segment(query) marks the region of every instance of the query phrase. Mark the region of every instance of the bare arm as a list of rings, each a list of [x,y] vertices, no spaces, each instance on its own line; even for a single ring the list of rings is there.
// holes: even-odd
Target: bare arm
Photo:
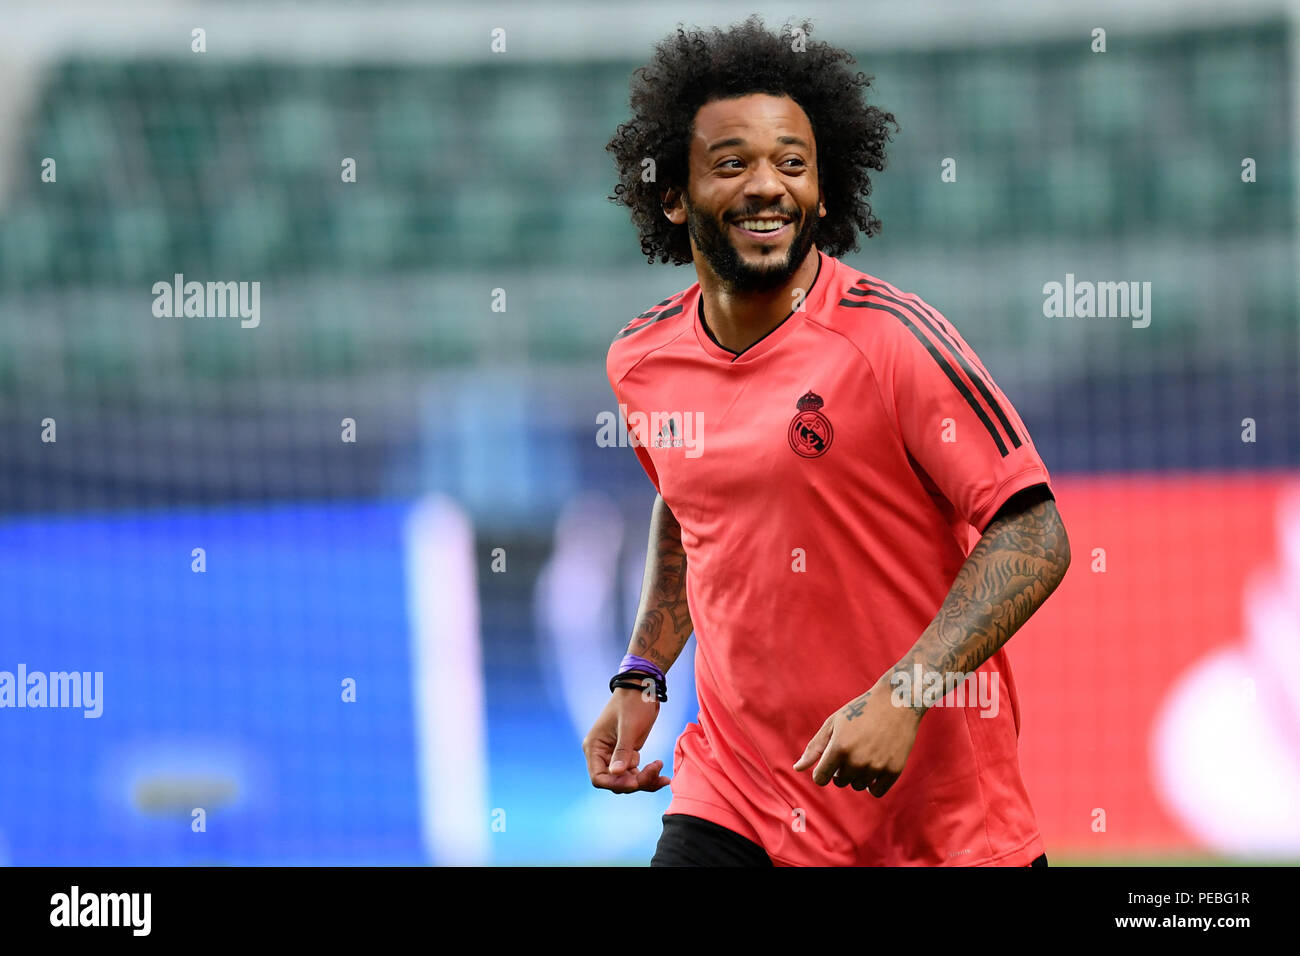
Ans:
[[[993,519],[959,571],[946,598],[932,622],[885,679],[899,672],[913,674],[919,662],[922,671],[946,675],[973,672],[1002,647],[1059,585],[1071,561],[1069,541],[1054,502],[1042,486],[1035,486],[1012,497]],[[929,707],[922,704],[916,708],[919,716]]]
[[[645,658],[666,673],[679,655],[693,628],[686,600],[686,557],[681,541],[681,528],[661,496],[657,496],[652,510],[648,548],[640,602],[628,653]],[[660,706],[655,694],[626,688],[616,688],[582,744],[592,786],[620,793],[654,792],[669,784],[671,778],[661,775],[664,760],[657,760],[640,769],[640,749],[647,740]]]
[[[666,673],[678,657],[693,629],[686,597],[686,578],[687,560],[681,541],[681,527],[661,496],[657,495],[653,507],[641,597],[628,652],[649,660]]]

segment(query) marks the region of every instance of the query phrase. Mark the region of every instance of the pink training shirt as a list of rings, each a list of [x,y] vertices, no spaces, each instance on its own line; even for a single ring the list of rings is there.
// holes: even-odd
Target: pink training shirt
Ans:
[[[1000,506],[1017,491],[1051,480],[1018,414],[951,323],[926,303],[819,251],[819,268],[802,307],[738,356],[715,343],[702,322],[699,283],[660,302],[621,330],[607,353],[607,373],[645,471],[680,524],[688,562],[687,595],[696,638],[698,721],[688,724],[676,743],[670,813],[687,813],[720,824],[760,844],[777,865],[1026,865],[1044,851],[1018,765],[1019,705],[1005,648],[980,668],[997,706],[981,706],[972,680],[966,706],[936,706],[926,713],[902,776],[882,799],[831,783],[821,788],[791,768],[827,717],[869,688],[908,651],[934,617],[966,556]]]

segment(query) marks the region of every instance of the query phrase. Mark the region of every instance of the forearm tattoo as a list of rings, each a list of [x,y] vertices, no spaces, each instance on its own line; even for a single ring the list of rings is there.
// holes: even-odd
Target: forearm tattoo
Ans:
[[[1058,586],[1070,562],[1070,545],[1054,501],[1049,499],[997,518],[987,529],[959,571],[937,615],[913,647],[887,676],[903,671],[911,674],[918,662],[924,671],[946,675],[973,672],[1002,647]]]
[[[642,596],[633,635],[633,653],[645,658],[666,672],[677,658],[693,630],[686,594],[687,558],[681,542],[681,528],[668,507],[661,502],[653,515]]]

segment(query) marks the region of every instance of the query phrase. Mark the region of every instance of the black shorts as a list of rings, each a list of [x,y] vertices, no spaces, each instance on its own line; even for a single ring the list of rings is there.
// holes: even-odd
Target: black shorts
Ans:
[[[761,846],[733,831],[707,820],[684,814],[666,814],[662,816],[663,830],[650,864],[652,866],[719,866],[728,867],[747,866],[770,867],[774,865]],[[1033,861],[1030,866],[1048,866],[1047,859],[1045,853]]]
[[[675,866],[772,867],[773,863],[761,846],[733,831],[707,820],[684,814],[664,814],[662,818],[663,830],[650,866]]]

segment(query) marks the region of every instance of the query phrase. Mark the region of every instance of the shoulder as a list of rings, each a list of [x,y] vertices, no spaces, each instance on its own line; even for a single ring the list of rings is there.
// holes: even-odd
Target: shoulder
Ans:
[[[848,339],[869,362],[916,349],[925,350],[928,344],[957,336],[951,322],[932,305],[916,293],[899,289],[884,279],[858,270],[840,262],[835,274],[835,284],[814,319],[821,326]]]
[[[692,317],[685,304],[694,300],[692,294],[699,288],[697,283],[658,302],[633,317],[622,326],[614,337],[608,350],[606,360],[607,372],[613,386],[648,354],[667,344],[689,327]]]

